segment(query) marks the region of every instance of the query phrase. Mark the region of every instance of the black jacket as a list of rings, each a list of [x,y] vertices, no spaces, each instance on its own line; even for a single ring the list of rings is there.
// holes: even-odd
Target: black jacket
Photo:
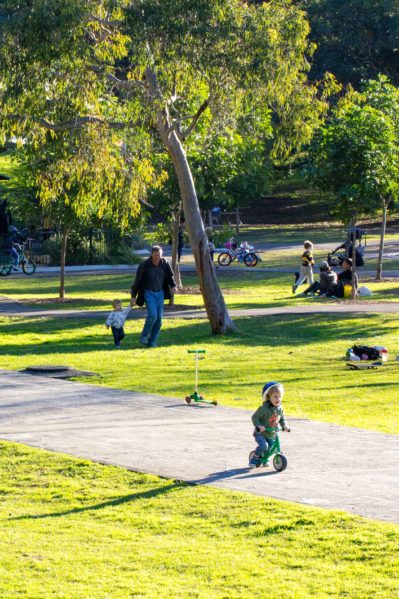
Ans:
[[[134,282],[131,289],[131,294],[132,298],[136,298],[136,304],[140,306],[144,305],[144,292],[145,276],[151,262],[151,257],[143,262],[138,268]],[[163,286],[164,296],[165,299],[171,299],[171,294],[170,289],[176,287],[176,285],[172,269],[167,259],[161,258],[161,266],[164,272],[164,282]]]

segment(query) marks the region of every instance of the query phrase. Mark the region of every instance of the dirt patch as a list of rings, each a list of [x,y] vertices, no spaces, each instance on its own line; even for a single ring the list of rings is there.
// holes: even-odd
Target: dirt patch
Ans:
[[[86,298],[72,298],[74,299],[66,298],[63,299],[59,298],[25,298],[19,300],[19,303],[24,304],[47,305],[62,304],[74,305],[75,304],[85,302],[89,303],[91,301]]]
[[[176,295],[202,295],[199,287],[188,286],[176,291]],[[222,288],[222,291],[224,295],[233,295],[245,293],[245,291],[244,290],[232,289],[228,289]]]

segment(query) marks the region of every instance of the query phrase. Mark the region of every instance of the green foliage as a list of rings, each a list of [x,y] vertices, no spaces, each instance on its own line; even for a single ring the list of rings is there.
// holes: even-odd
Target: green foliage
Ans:
[[[224,243],[229,241],[232,237],[236,237],[236,230],[228,225],[224,225],[221,229],[216,229],[212,232],[212,236],[213,242],[216,248],[219,247],[223,247]]]
[[[383,79],[373,82],[369,82],[361,95],[350,90],[334,110],[331,119],[316,135],[311,152],[312,162],[312,180],[323,189],[333,191],[339,199],[339,212],[344,221],[348,222],[363,215],[369,216],[379,208],[382,202],[387,199],[397,199],[399,194],[399,132],[397,111],[399,92]]]
[[[397,50],[399,37],[399,16],[397,0],[343,0],[300,0],[298,3],[308,15],[311,27],[310,39],[317,45],[312,64],[311,77],[317,79],[323,76],[326,71],[333,73],[339,81],[345,84],[351,83],[358,88],[362,80],[377,77],[379,73],[384,73],[399,85],[399,63]]]

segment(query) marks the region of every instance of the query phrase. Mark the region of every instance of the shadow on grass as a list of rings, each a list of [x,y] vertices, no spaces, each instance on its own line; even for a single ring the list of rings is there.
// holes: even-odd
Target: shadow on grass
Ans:
[[[52,518],[68,516],[90,511],[94,511],[110,507],[116,507],[123,504],[136,501],[142,499],[150,499],[159,495],[182,489],[187,487],[186,483],[176,482],[164,487],[138,493],[129,494],[118,498],[93,505],[62,511],[45,514],[24,515],[15,517],[11,517],[6,520],[10,521],[27,520],[32,520]]]
[[[198,322],[185,321],[182,325],[169,321],[164,325],[159,341],[160,348],[191,346],[203,343],[222,346],[235,349],[237,345],[247,345],[256,348],[276,348],[289,345],[294,353],[297,348],[310,344],[361,338],[365,340],[392,332],[392,327],[386,317],[382,319],[374,315],[364,314],[357,315],[341,314],[276,315],[264,317],[249,317],[236,319],[238,331],[222,336],[212,336],[208,321]],[[0,324],[0,333],[12,335],[12,343],[2,346],[2,353],[19,356],[34,352],[39,355],[58,354],[78,354],[110,350],[112,346],[110,335],[105,329],[103,318],[84,320],[62,320],[54,317],[34,321]],[[155,351],[145,349],[139,343],[138,332],[133,335],[129,332],[122,348],[137,351]],[[37,342],[25,343],[15,343],[19,334],[37,334]],[[63,339],[62,334],[69,331],[77,331],[76,337]],[[88,329],[99,327],[105,332],[98,334],[88,334]],[[41,337],[47,334],[50,338],[43,341]]]
[[[120,274],[106,275],[101,274],[93,276],[83,275],[66,278],[66,292],[67,296],[72,293],[75,294],[81,293],[86,295],[91,292],[112,292],[117,294],[130,293],[130,288],[133,282],[134,274],[128,275],[125,272]],[[59,282],[57,278],[45,279],[21,279],[0,280],[0,294],[9,296],[25,294],[30,297],[35,297],[35,294],[52,293],[56,296],[59,290]]]

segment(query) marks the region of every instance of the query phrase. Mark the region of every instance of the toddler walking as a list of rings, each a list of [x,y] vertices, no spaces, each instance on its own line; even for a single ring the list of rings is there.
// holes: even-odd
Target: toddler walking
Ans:
[[[110,313],[106,321],[106,325],[107,329],[111,328],[115,344],[115,348],[120,349],[122,340],[125,336],[124,327],[125,322],[133,304],[132,299],[128,308],[122,308],[121,300],[117,299],[112,302],[113,309]]]
[[[307,240],[304,243],[304,251],[302,255],[302,260],[298,279],[297,279],[292,288],[292,292],[295,294],[298,287],[307,280],[308,285],[312,285],[314,281],[313,275],[313,271],[314,261],[312,252],[313,250],[313,243]]]
[[[250,453],[249,468],[252,469],[258,467],[262,456],[268,449],[277,436],[278,426],[280,425],[283,431],[290,432],[290,430],[286,423],[284,413],[282,406],[282,400],[284,393],[284,389],[282,384],[277,382],[269,382],[264,385],[262,392],[263,403],[252,416],[252,421],[255,427],[253,435],[257,444],[255,451]]]

